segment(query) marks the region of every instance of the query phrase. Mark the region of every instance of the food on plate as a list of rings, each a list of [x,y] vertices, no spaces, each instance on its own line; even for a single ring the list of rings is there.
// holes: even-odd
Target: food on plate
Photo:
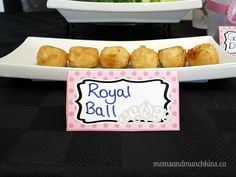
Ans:
[[[190,66],[208,65],[211,64],[218,64],[219,62],[219,56],[216,49],[215,48],[212,44],[208,43],[203,43],[205,44],[198,45],[193,48],[189,50],[188,50],[186,58]]]
[[[69,66],[73,67],[86,68],[92,68],[97,66],[98,65],[99,57],[99,53],[97,49],[95,48],[88,47],[74,46],[76,47],[71,47],[69,51],[69,55],[68,58],[69,62]]]
[[[131,64],[133,68],[156,68],[158,65],[159,64],[158,59],[158,55],[155,51],[143,45],[133,51],[131,55]]]
[[[105,47],[101,52],[99,62],[100,63],[102,67],[107,68],[124,68],[128,66],[130,59],[130,55],[128,51],[124,48],[120,46],[113,46],[109,47]]]
[[[185,59],[186,55],[186,50],[182,48],[184,47],[179,46],[176,46],[172,47],[164,49],[158,51],[158,55],[159,61],[161,65],[161,66],[166,67],[183,67],[185,65],[186,61]]]
[[[127,68],[130,62],[133,68],[139,68],[176,67],[193,66],[215,64],[219,64],[219,57],[218,53],[216,49],[212,44],[208,43],[204,43],[196,46],[186,52],[184,48],[180,46],[176,46],[158,50],[158,53],[154,51],[154,50],[143,45],[136,49],[130,54],[124,47],[120,46],[114,46],[104,47],[99,56],[99,52],[98,49],[90,47],[78,46],[71,47],[68,54],[63,50],[59,48],[53,46],[47,45],[43,45],[39,50],[37,56],[37,62],[39,65],[52,66],[58,66],[62,67],[66,66],[82,68],[94,68],[99,65],[103,68]]]
[[[55,66],[62,67],[66,66],[67,62],[67,53],[63,50],[56,47],[55,47],[48,45],[43,45],[39,50],[37,56],[37,62],[39,65],[50,66]]]

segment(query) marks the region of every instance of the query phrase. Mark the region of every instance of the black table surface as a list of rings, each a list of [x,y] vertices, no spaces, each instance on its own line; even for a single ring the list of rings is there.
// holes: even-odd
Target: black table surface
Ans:
[[[45,177],[55,177],[59,176],[72,177],[95,176],[116,176],[120,177],[137,176],[156,176],[160,177],[171,176],[236,176],[236,164],[235,160],[236,148],[236,78],[215,80],[204,83],[180,83],[180,90],[181,131],[177,132],[79,132],[70,133],[65,131],[65,100],[66,82],[42,82],[25,79],[0,78],[0,176]],[[0,57],[4,56],[22,43],[27,36],[36,36],[66,38],[66,22],[57,12],[49,13],[15,14],[0,14]],[[91,24],[77,24],[75,37],[82,39],[127,40],[156,39],[160,38],[161,25],[155,24],[121,24],[117,25]],[[165,162],[198,162],[202,161],[213,162],[225,162],[228,167],[178,167],[154,167],[153,162]],[[182,22],[178,24],[171,24],[172,37],[188,37],[202,35],[206,35],[206,31],[193,29],[190,22]]]

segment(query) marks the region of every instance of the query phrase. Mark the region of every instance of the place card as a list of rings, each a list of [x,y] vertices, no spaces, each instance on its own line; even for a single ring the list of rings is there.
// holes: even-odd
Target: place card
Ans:
[[[162,72],[155,70],[81,70],[68,72],[67,87],[66,115],[67,119],[66,127],[67,131],[176,131],[180,130],[179,117],[179,84],[177,72],[173,71]]]
[[[236,26],[220,26],[219,29],[220,42],[220,46],[222,46],[225,50],[226,51],[231,54],[236,55]]]

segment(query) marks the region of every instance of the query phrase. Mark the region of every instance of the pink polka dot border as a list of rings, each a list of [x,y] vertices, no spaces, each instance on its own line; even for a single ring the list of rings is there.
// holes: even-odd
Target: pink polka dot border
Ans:
[[[179,89],[178,76],[176,72],[167,71],[149,70],[136,70],[132,69],[130,70],[90,70],[72,71],[68,73],[67,92],[67,102],[66,106],[67,122],[67,130],[70,131],[168,131],[179,130],[179,104],[177,100],[179,99]],[[101,123],[87,124],[77,120],[77,114],[79,110],[79,105],[75,102],[79,95],[77,95],[78,93],[75,89],[75,85],[84,79],[104,80],[105,81],[125,79],[138,81],[147,80],[159,79],[161,78],[170,84],[170,86],[168,94],[171,101],[168,107],[170,113],[174,118],[171,122],[157,123],[159,124],[151,123],[129,123],[124,125],[114,122],[105,122]]]

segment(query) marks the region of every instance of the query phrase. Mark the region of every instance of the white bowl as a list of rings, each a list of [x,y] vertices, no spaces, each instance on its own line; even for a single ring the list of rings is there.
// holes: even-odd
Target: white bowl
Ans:
[[[71,23],[86,22],[129,22],[152,23],[177,23],[187,14],[189,10],[202,7],[202,0],[182,0],[170,2],[163,2],[141,3],[113,3],[91,2],[87,2],[68,0],[47,0],[47,7],[49,8],[56,9],[64,16],[67,21]]]

